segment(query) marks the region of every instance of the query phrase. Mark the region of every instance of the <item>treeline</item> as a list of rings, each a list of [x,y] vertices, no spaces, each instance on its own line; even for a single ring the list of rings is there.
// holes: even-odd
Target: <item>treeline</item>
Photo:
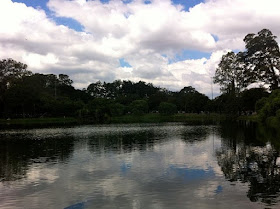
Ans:
[[[1,74],[0,75],[0,110],[1,118],[54,117],[73,116],[88,119],[95,122],[104,122],[113,116],[121,116],[127,114],[143,114],[151,112],[159,112],[162,114],[173,114],[178,112],[176,111],[198,113],[210,110],[211,103],[208,97],[200,93],[190,86],[184,88],[178,92],[173,92],[163,88],[156,87],[152,84],[141,81],[137,82],[125,81],[117,80],[111,83],[101,82],[100,81],[90,84],[87,88],[82,90],[76,89],[72,86],[73,82],[68,75],[62,74],[57,75],[51,74],[43,74],[33,73],[27,70],[27,66],[12,59],[5,59],[0,61]]]
[[[68,75],[62,74],[57,75],[51,74],[43,74],[33,73],[27,70],[27,66],[12,59],[5,59],[0,61],[1,74],[0,75],[0,113],[1,118],[26,118],[49,117],[78,117],[93,122],[100,123],[110,121],[110,117],[120,116],[128,114],[139,115],[149,113],[158,113],[168,115],[174,114],[178,112],[183,113],[203,113],[216,112],[223,113],[238,107],[230,100],[226,94],[219,97],[214,100],[210,100],[207,96],[199,92],[190,86],[184,88],[177,92],[170,91],[163,88],[157,87],[150,83],[146,83],[142,81],[137,82],[117,80],[111,83],[101,82],[99,81],[91,84],[85,89],[80,90],[76,89],[72,86],[73,82]],[[264,89],[251,89],[243,93],[239,100],[242,105],[242,111],[254,111],[256,101],[267,94]]]

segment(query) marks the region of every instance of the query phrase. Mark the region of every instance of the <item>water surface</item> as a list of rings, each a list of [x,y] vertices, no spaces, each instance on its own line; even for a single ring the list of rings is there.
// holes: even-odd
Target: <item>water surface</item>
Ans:
[[[0,208],[66,208],[70,209],[83,208],[239,208],[279,208],[280,169],[279,171],[280,160],[277,146],[259,134],[255,126],[247,126],[232,124],[191,126],[179,123],[169,123],[167,124],[145,124],[86,126],[79,126],[67,128],[51,128],[16,130],[2,130],[0,134]]]

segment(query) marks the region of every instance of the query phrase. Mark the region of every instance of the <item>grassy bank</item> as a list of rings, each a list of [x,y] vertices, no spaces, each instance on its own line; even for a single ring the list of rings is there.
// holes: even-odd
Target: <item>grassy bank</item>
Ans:
[[[106,123],[118,124],[123,123],[151,123],[174,122],[180,122],[197,123],[206,124],[204,123],[210,124],[218,122],[226,119],[226,115],[214,114],[186,114],[164,115],[153,113],[149,114],[141,115],[127,115],[116,117],[111,117]],[[4,119],[0,119],[0,127],[24,127],[29,126],[31,127],[55,125],[68,125],[86,123],[90,123],[89,121],[85,122],[81,122],[78,118],[68,117],[64,118],[63,117],[59,118],[36,118],[14,119],[8,120]],[[91,123],[95,123],[92,120]]]
[[[134,115],[126,115],[118,117],[115,117],[111,118],[111,123],[152,123],[173,122],[197,122],[208,123],[212,123],[216,121],[225,120],[226,117],[224,115],[214,114],[182,114],[168,115],[164,115],[153,113],[149,113],[151,114],[139,115],[140,116]]]
[[[0,126],[3,127],[10,127],[8,126],[16,127],[35,126],[39,126],[58,125],[65,125],[78,124],[79,121],[75,118],[71,117],[60,117],[58,118],[29,118],[11,119],[0,119]]]

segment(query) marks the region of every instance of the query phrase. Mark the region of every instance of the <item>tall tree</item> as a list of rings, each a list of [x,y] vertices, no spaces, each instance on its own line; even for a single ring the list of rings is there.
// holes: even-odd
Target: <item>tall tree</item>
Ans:
[[[214,79],[214,83],[216,83],[220,84],[220,86],[221,92],[226,93],[231,93],[235,94],[240,92],[246,85],[244,74],[244,64],[241,59],[243,54],[241,53],[236,54],[233,52],[228,52],[227,54],[223,55],[221,60],[215,73]]]
[[[105,84],[100,81],[98,81],[95,83],[90,84],[87,88],[87,92],[92,96],[95,98],[105,98],[106,96],[106,89],[104,85]]]
[[[4,91],[11,86],[13,82],[17,79],[21,78],[26,75],[31,75],[31,72],[26,70],[27,69],[27,65],[9,58],[10,59],[4,59],[0,61],[0,91]]]
[[[59,84],[64,85],[71,86],[73,82],[69,77],[68,75],[63,74],[59,74],[58,78]]]
[[[31,72],[27,70],[27,65],[9,58],[10,59],[6,59],[0,60],[0,116],[3,116],[4,112],[4,103],[5,98],[4,97],[7,90],[12,87],[13,84],[19,79],[20,79],[25,76],[33,74]]]
[[[246,69],[247,76],[251,77],[253,81],[258,82],[262,82],[269,85],[270,89],[273,90],[279,88],[280,80],[279,69],[280,71],[280,55],[278,43],[276,41],[276,36],[273,35],[271,31],[267,29],[263,29],[257,34],[252,33],[245,36],[244,40],[246,49],[245,54],[244,52],[246,65],[247,71]]]

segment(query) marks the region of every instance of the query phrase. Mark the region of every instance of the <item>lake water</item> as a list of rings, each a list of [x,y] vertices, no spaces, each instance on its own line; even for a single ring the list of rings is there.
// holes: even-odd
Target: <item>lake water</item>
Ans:
[[[1,130],[0,135],[0,208],[63,208],[71,209],[92,208],[222,208],[280,208],[280,167],[279,148],[272,142],[254,125],[246,124],[190,125],[179,123],[168,123],[166,124],[137,124],[123,125],[79,126],[67,128],[15,129]]]

